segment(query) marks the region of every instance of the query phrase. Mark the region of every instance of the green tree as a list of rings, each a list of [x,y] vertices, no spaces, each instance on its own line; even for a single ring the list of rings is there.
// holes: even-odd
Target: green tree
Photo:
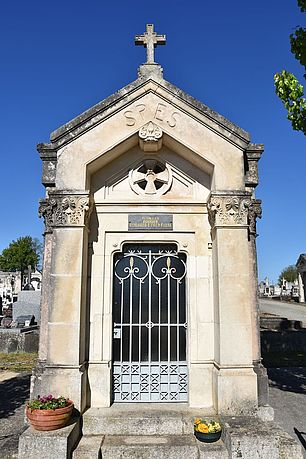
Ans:
[[[289,265],[282,270],[279,276],[278,281],[279,285],[282,285],[282,280],[284,279],[288,281],[289,282],[294,282],[297,278],[297,270],[295,265]]]
[[[274,79],[276,93],[283,103],[288,113],[287,117],[291,122],[293,129],[301,131],[306,135],[306,100],[304,96],[304,87],[295,76],[295,75],[285,70],[275,74]],[[306,29],[302,27],[298,27],[290,36],[291,51],[306,71]],[[306,12],[306,0],[297,0],[299,6],[302,12]],[[304,74],[304,78],[306,78],[306,74]]]
[[[41,257],[42,251],[42,245],[38,239],[30,236],[19,237],[15,242],[14,240],[10,243],[8,247],[3,250],[0,256],[0,269],[4,271],[20,271],[23,273],[29,264],[33,269],[39,265]]]

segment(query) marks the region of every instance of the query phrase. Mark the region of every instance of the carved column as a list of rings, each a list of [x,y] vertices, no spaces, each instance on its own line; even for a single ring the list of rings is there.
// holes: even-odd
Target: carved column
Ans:
[[[92,200],[88,192],[83,192],[67,190],[56,190],[49,192],[48,198],[40,202],[40,215],[44,217],[46,230],[45,237],[45,253],[43,279],[42,304],[42,314],[39,358],[44,368],[39,370],[39,378],[34,379],[33,395],[44,393],[65,393],[72,398],[80,410],[84,409],[86,401],[86,341],[85,330],[87,270],[88,228],[89,219],[92,208]]]
[[[257,389],[256,376],[253,370],[252,355],[252,274],[250,268],[248,232],[248,215],[251,202],[251,193],[242,191],[223,191],[219,192],[212,192],[208,201],[208,208],[209,218],[212,229],[215,326],[215,346],[216,390],[214,391],[217,395],[216,405],[219,413],[227,414],[248,413],[254,410],[257,405]]]
[[[250,269],[253,274],[252,279],[252,284],[253,308],[252,312],[253,318],[253,362],[255,366],[259,365],[261,362],[260,335],[259,312],[258,297],[257,293],[258,285],[258,277],[257,258],[256,243],[257,231],[256,224],[257,218],[261,218],[262,215],[261,202],[260,200],[252,199],[248,212],[249,234],[250,258]]]
[[[264,406],[268,404],[268,379],[267,372],[261,361],[261,351],[260,328],[260,315],[258,299],[258,278],[257,255],[256,244],[257,230],[256,226],[257,218],[261,218],[262,215],[261,200],[252,199],[248,214],[249,232],[250,262],[250,269],[252,274],[252,297],[253,301],[252,316],[253,353],[253,360],[254,370],[257,376],[258,400],[258,406]]]

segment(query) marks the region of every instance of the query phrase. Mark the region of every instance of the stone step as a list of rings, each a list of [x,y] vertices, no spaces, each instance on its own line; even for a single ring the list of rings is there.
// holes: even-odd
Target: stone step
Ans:
[[[194,435],[131,435],[127,436],[123,435],[106,435],[101,448],[101,455],[102,459],[137,459],[187,459],[228,459],[228,454],[226,449],[221,440],[213,444],[204,444],[197,441]]]
[[[145,406],[132,407],[132,409],[130,404],[126,409],[121,406],[120,408],[90,408],[83,416],[83,435],[178,435],[184,435],[193,434],[193,424],[195,417],[204,416],[199,410],[195,413],[187,409],[177,408],[168,408]],[[208,418],[213,419],[213,415]]]
[[[303,453],[301,445],[287,433],[283,430],[276,423],[269,421],[264,422],[257,418],[251,417],[235,416],[237,417],[223,417],[223,424],[224,432],[223,437],[231,458],[264,459],[268,458],[295,459],[303,459]]]
[[[73,452],[72,457],[74,459],[101,459],[101,447],[104,440],[104,436],[95,436],[83,436],[80,441],[76,448]]]

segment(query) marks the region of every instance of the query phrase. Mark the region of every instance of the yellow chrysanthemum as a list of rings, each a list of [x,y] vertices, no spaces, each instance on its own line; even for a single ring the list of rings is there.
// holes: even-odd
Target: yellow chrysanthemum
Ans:
[[[199,425],[198,423],[197,430],[199,432],[204,433],[208,433],[209,429],[208,431],[208,426],[206,424],[200,423]]]
[[[194,424],[198,425],[199,424],[201,423],[201,419],[200,418],[196,418],[194,422]]]

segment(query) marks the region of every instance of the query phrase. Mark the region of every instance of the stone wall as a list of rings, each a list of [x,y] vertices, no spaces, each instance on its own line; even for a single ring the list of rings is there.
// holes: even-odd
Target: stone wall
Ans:
[[[6,329],[0,329],[0,353],[28,352],[26,353],[38,352],[39,335],[38,330],[33,330],[26,332],[21,332],[20,330]]]
[[[300,330],[298,331],[281,331],[277,332],[273,331],[261,331],[261,347],[262,353],[275,352],[306,352],[306,330]]]

